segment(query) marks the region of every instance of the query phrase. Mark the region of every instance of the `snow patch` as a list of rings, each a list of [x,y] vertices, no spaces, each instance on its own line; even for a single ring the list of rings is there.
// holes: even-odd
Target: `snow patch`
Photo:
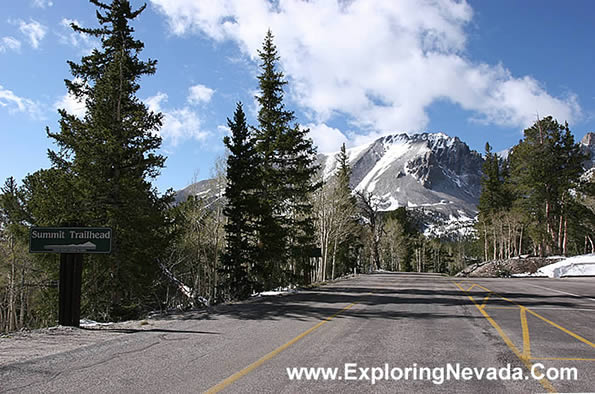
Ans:
[[[382,200],[386,201],[380,208],[381,211],[390,211],[395,210],[400,207],[401,207],[401,205],[397,199],[389,195],[391,194],[389,192],[388,196],[383,196]]]
[[[545,266],[537,270],[534,276],[547,276],[553,278],[559,278],[565,276],[595,276],[595,253],[582,255],[571,257],[550,265]]]
[[[275,296],[289,294],[293,294],[298,293],[298,291],[295,286],[290,286],[288,287],[278,288],[274,290],[269,291],[265,291],[258,293],[254,293],[253,292],[252,297],[270,296]]]
[[[93,327],[109,326],[115,324],[114,322],[101,323],[88,319],[80,319],[79,323],[80,327],[88,328]]]

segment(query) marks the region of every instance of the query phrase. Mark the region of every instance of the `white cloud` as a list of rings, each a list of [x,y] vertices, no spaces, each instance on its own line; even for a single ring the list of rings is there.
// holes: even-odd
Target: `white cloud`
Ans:
[[[53,2],[50,0],[33,0],[32,4],[34,7],[41,8],[53,7]]]
[[[354,124],[374,135],[398,131],[423,131],[429,123],[428,108],[436,100],[448,100],[473,113],[472,120],[490,124],[523,128],[534,122],[536,114],[555,116],[558,120],[571,122],[581,117],[581,109],[576,96],[555,97],[548,93],[545,87],[530,76],[516,77],[504,65],[489,65],[471,60],[466,52],[466,27],[473,19],[473,9],[463,0],[406,0],[396,1],[374,0],[333,1],[325,0],[281,0],[274,4],[266,0],[251,0],[248,8],[243,0],[200,1],[188,0],[151,0],[155,7],[166,16],[172,32],[179,35],[197,33],[221,42],[227,40],[235,42],[245,55],[256,61],[266,30],[270,27],[274,34],[284,72],[290,79],[290,94],[318,125],[338,114],[347,115]]]
[[[167,101],[168,96],[165,93],[159,92],[154,96],[152,96],[143,101],[151,111],[158,112],[162,111],[161,104],[163,102]]]
[[[78,20],[74,19],[63,18],[60,23],[61,32],[56,32],[61,43],[67,45],[81,49],[82,54],[89,54],[95,48],[101,47],[100,41],[86,33],[73,31],[71,24],[73,23],[78,26],[83,26]]]
[[[217,125],[217,129],[220,134],[225,135],[231,135],[231,129],[226,125]]]
[[[159,131],[160,136],[171,145],[175,146],[181,141],[189,139],[194,139],[200,141],[204,141],[211,133],[201,130],[201,121],[198,115],[190,108],[185,106],[177,109],[164,109],[161,104],[166,102],[168,98],[167,94],[159,92],[157,94],[146,99],[145,102],[149,109],[155,112],[162,112],[164,116],[163,125]]]
[[[2,53],[8,51],[8,50],[19,51],[21,47],[21,42],[13,37],[9,36],[5,36],[7,37],[2,37],[0,40],[0,53]]]
[[[215,91],[202,84],[198,84],[189,88],[188,102],[192,104],[197,104],[202,102],[206,103],[210,101]]]
[[[323,123],[321,124],[307,124],[305,127],[310,129],[309,137],[313,140],[318,149],[318,153],[330,153],[339,151],[342,144],[348,142],[347,137],[338,129],[330,127]]]
[[[44,37],[46,35],[47,29],[45,26],[34,20],[30,18],[30,22],[28,23],[22,20],[18,20],[19,29],[21,33],[25,35],[29,40],[31,46],[36,50],[39,46],[41,41]]]
[[[87,112],[85,100],[86,96],[78,98],[68,92],[61,97],[54,103],[54,107],[56,110],[61,109],[65,109],[67,113],[74,115],[79,118],[83,118]],[[72,81],[79,84],[82,82],[82,79],[77,77]]]
[[[0,108],[5,108],[11,113],[22,112],[26,113],[35,118],[41,118],[41,112],[39,104],[30,99],[22,97],[17,96],[13,91],[6,89],[0,84]]]
[[[55,102],[54,107],[56,109],[65,109],[67,113],[74,115],[77,117],[82,119],[86,113],[86,106],[84,100],[80,100],[74,96],[68,93]]]

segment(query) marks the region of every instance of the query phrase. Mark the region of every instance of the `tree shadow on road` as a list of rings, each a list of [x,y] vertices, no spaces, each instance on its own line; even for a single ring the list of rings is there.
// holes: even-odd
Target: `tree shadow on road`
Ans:
[[[171,333],[178,334],[199,334],[220,335],[220,332],[199,331],[195,330],[180,330],[168,329],[152,328],[144,329],[122,328],[93,328],[81,327],[82,330],[103,332],[114,333],[124,333],[128,334],[137,333],[144,333],[151,332],[171,334]]]
[[[303,290],[299,293],[276,296],[267,296],[239,303],[218,305],[206,311],[192,312],[168,317],[164,319],[189,320],[216,320],[224,317],[242,320],[274,320],[288,318],[300,321],[328,318],[352,303],[365,306],[351,308],[340,313],[336,318],[388,319],[392,320],[407,319],[474,319],[483,317],[475,314],[475,304],[466,296],[470,293],[479,304],[487,295],[491,295],[490,306],[514,306],[509,302],[487,291],[476,289],[469,293],[461,291],[447,278],[436,275],[434,277],[383,273],[363,276],[355,280],[348,280],[313,289]],[[501,296],[517,301],[525,307],[550,306],[572,308],[577,306],[572,303],[573,296],[557,295],[553,296],[518,292],[500,292]]]

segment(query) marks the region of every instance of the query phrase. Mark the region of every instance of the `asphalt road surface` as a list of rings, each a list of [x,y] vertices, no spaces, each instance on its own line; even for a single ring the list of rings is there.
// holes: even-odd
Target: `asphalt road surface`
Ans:
[[[135,330],[103,330],[100,342],[44,357],[0,365],[0,392],[150,392],[193,393],[206,391],[291,393],[328,392],[457,392],[595,392],[595,278],[540,279],[460,279],[428,274],[385,273],[362,276],[296,294],[261,298],[251,302],[220,306],[214,311],[177,316],[153,329]],[[336,379],[291,380],[286,368],[336,368]],[[471,375],[471,368],[484,369],[482,379]],[[446,379],[449,363],[451,375],[458,363],[459,374]],[[547,373],[551,379],[532,379],[531,368],[538,377]]]

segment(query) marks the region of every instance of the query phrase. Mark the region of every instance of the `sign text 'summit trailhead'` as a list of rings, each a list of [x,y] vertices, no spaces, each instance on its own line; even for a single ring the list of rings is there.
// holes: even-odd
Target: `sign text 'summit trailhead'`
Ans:
[[[96,228],[42,227],[32,227],[30,230],[30,252],[35,253],[111,253],[112,230],[109,228]]]

